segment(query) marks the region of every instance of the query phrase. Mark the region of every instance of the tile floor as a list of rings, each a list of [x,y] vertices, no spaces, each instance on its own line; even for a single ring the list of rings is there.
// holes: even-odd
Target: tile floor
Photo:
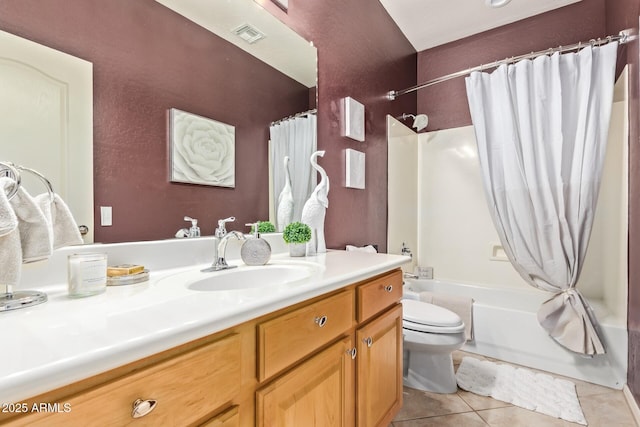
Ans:
[[[392,423],[391,427],[488,427],[577,427],[581,425],[520,408],[507,403],[461,390],[454,394],[439,394],[426,392],[404,387],[404,406]],[[622,391],[615,390],[570,378],[576,385],[576,391],[589,427],[637,427]],[[453,353],[456,370],[463,357],[467,356],[504,363],[498,360],[484,357],[474,354],[458,351]]]

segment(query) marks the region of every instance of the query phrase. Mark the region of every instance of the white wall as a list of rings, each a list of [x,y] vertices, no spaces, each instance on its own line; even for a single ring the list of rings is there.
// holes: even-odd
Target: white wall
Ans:
[[[423,134],[419,135],[419,177],[418,232],[419,236],[418,261],[419,266],[430,266],[434,268],[434,278],[469,283],[521,286],[526,285],[508,261],[491,261],[492,245],[500,242],[487,209],[473,128],[468,126]]]
[[[620,321],[626,324],[627,313],[628,267],[628,133],[628,111],[626,101],[613,103],[613,105],[608,144],[602,182],[590,241],[578,287],[585,290],[585,295],[603,298],[605,304]]]
[[[418,150],[418,137],[416,133],[391,116],[387,116],[388,156],[388,222],[387,243],[388,253],[400,254],[403,241],[413,254],[413,260],[411,264],[404,264],[403,269],[409,272],[413,272],[418,248],[417,192],[418,186],[418,170],[417,166]]]

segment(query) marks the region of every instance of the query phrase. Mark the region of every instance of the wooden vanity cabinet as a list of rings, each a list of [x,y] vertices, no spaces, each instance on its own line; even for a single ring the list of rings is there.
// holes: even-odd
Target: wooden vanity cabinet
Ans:
[[[258,326],[258,361],[261,366],[277,366],[281,373],[274,379],[269,378],[273,372],[269,370],[260,379],[268,378],[257,392],[256,421],[258,426],[359,426],[363,427],[388,426],[402,406],[402,306],[398,303],[402,294],[402,277],[400,269],[354,285],[343,292],[306,307],[273,318]],[[312,328],[310,320],[318,303],[333,308],[333,316],[327,316],[325,327],[334,325],[332,330],[322,335]],[[279,330],[277,346],[288,351],[275,352],[266,350],[272,346],[264,331],[270,329]],[[356,321],[347,329],[347,319],[352,315],[349,304],[351,293],[356,295]],[[326,338],[342,333],[341,337],[331,340]]]
[[[29,405],[39,402],[70,404],[69,413],[33,413],[0,419],[0,425],[57,426],[125,425],[234,427],[269,426],[359,426],[363,427],[388,426],[402,405],[402,308],[400,304],[402,280],[401,270],[396,270],[286,308],[201,339],[27,400]],[[132,418],[132,405],[138,399],[152,399],[158,401],[155,409],[141,418]]]

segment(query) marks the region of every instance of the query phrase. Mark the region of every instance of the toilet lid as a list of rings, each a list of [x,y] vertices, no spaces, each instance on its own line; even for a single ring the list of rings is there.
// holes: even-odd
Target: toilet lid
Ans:
[[[442,307],[432,304],[416,300],[402,299],[403,311],[403,319],[412,323],[440,327],[456,327],[464,324],[461,319],[456,313]]]

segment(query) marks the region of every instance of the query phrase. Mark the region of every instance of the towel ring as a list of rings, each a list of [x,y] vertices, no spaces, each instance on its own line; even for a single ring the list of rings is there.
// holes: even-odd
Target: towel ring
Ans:
[[[8,177],[12,179],[15,183],[11,191],[7,194],[7,198],[10,199],[14,197],[18,190],[21,184],[21,174],[13,164],[8,162],[0,162],[0,177]]]
[[[13,292],[10,285],[6,285],[6,293],[0,293],[0,312],[29,307],[46,302],[48,298],[46,293],[38,291],[19,291]],[[0,162],[0,177],[8,177],[14,180],[14,186],[7,195],[8,200],[13,198],[17,193],[21,185],[21,171],[29,172],[35,175],[46,185],[50,197],[53,202],[55,194],[51,184],[48,179],[38,172],[32,169],[17,165],[10,162]]]
[[[16,170],[29,172],[34,175],[40,179],[46,187],[50,197],[50,201],[53,202],[55,193],[51,184],[49,180],[43,175],[36,170],[19,165],[13,165]]]

